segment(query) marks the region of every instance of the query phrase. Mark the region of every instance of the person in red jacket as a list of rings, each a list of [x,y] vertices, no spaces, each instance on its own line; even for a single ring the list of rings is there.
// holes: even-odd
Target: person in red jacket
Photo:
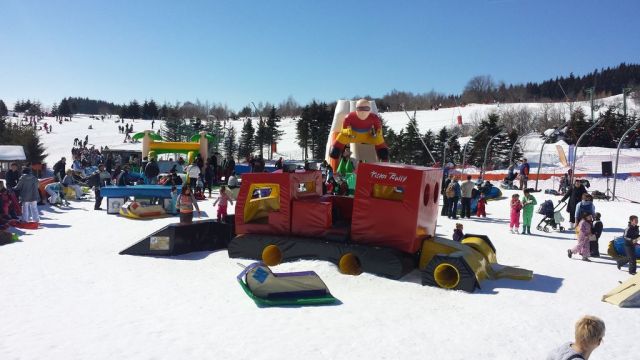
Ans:
[[[389,151],[382,134],[382,128],[380,118],[375,114],[371,112],[370,102],[365,99],[359,99],[356,104],[356,111],[348,114],[343,121],[342,129],[332,146],[330,153],[330,158],[338,159],[343,152],[346,145],[352,143],[365,143],[374,145],[379,159],[383,161],[387,161],[389,157]]]
[[[479,217],[485,217],[486,219],[486,204],[487,202],[485,198],[484,194],[480,194],[477,203],[477,207],[476,216]]]

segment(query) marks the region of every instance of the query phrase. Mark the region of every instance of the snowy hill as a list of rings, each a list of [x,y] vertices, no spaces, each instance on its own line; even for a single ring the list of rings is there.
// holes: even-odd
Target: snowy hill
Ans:
[[[69,210],[42,206],[42,229],[21,231],[21,242],[0,247],[0,359],[272,359],[277,358],[332,359],[543,359],[550,349],[572,339],[574,322],[585,313],[602,317],[608,326],[605,340],[590,359],[638,359],[640,343],[634,340],[640,329],[638,310],[618,308],[600,301],[602,295],[629,277],[606,256],[589,263],[567,258],[566,249],[575,245],[574,233],[544,233],[534,230],[534,236],[510,234],[508,228],[510,191],[505,191],[504,197],[487,205],[488,219],[461,220],[467,233],[487,234],[496,246],[498,262],[534,270],[533,281],[498,280],[482,282],[482,288],[473,294],[422,287],[418,271],[397,282],[364,273],[358,277],[341,275],[333,264],[321,261],[300,261],[276,266],[275,272],[315,270],[342,304],[336,306],[297,308],[258,308],[242,291],[234,277],[242,270],[235,263],[250,264],[249,260],[228,259],[226,251],[194,253],[173,258],[121,256],[118,252],[177,218],[136,221],[92,210],[93,202],[74,202]],[[98,146],[122,144],[124,135],[118,134],[115,119],[97,120],[79,116],[62,125],[54,124],[54,133],[42,136],[51,162],[68,155],[74,138],[89,136],[89,143]],[[640,204],[596,201],[596,210],[602,213],[605,230],[600,241],[600,252],[605,254],[608,241],[621,234],[630,214],[640,214]],[[450,124],[451,116],[440,110],[417,113],[422,131]],[[278,148],[296,154],[292,119],[282,121],[286,136]],[[456,221],[440,217],[437,229],[438,236],[450,238]],[[395,130],[405,126],[404,113],[384,113],[385,118]],[[199,203],[208,218],[216,214],[211,199]],[[151,121],[135,120],[134,131],[151,128]],[[538,203],[551,198],[556,204],[559,198],[537,193]],[[480,105],[477,109],[490,109],[492,105]],[[542,216],[534,215],[534,226]],[[543,187],[555,185],[548,180]]]

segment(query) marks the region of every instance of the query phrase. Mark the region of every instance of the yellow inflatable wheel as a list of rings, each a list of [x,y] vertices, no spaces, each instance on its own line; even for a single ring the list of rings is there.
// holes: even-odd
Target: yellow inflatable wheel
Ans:
[[[462,290],[468,292],[472,292],[479,287],[475,274],[462,256],[435,255],[423,270],[421,270],[422,276],[422,284],[452,290]]]
[[[261,257],[263,262],[268,266],[274,266],[279,264],[282,262],[283,256],[281,251],[277,245],[272,245],[267,246],[263,249]]]
[[[362,272],[361,263],[357,256],[351,253],[347,253],[342,255],[339,261],[338,266],[341,273],[348,275],[360,275]]]

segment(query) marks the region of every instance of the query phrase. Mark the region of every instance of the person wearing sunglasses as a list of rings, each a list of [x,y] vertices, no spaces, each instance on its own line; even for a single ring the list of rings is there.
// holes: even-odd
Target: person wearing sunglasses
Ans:
[[[356,104],[356,111],[349,113],[345,118],[343,122],[342,129],[332,146],[330,157],[337,160],[343,152],[346,145],[352,143],[363,143],[375,145],[377,156],[381,161],[388,161],[389,155],[389,150],[383,138],[380,118],[375,114],[371,112],[371,106],[369,101],[365,99],[359,99]]]

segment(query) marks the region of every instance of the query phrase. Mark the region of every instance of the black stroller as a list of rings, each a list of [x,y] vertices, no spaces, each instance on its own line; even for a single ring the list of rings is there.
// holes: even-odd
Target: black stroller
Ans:
[[[562,216],[561,212],[567,204],[561,201],[555,208],[552,200],[546,200],[539,206],[538,213],[544,216],[537,226],[537,230],[546,232],[550,232],[551,228],[555,230],[563,231],[566,229],[560,224],[565,220]]]

